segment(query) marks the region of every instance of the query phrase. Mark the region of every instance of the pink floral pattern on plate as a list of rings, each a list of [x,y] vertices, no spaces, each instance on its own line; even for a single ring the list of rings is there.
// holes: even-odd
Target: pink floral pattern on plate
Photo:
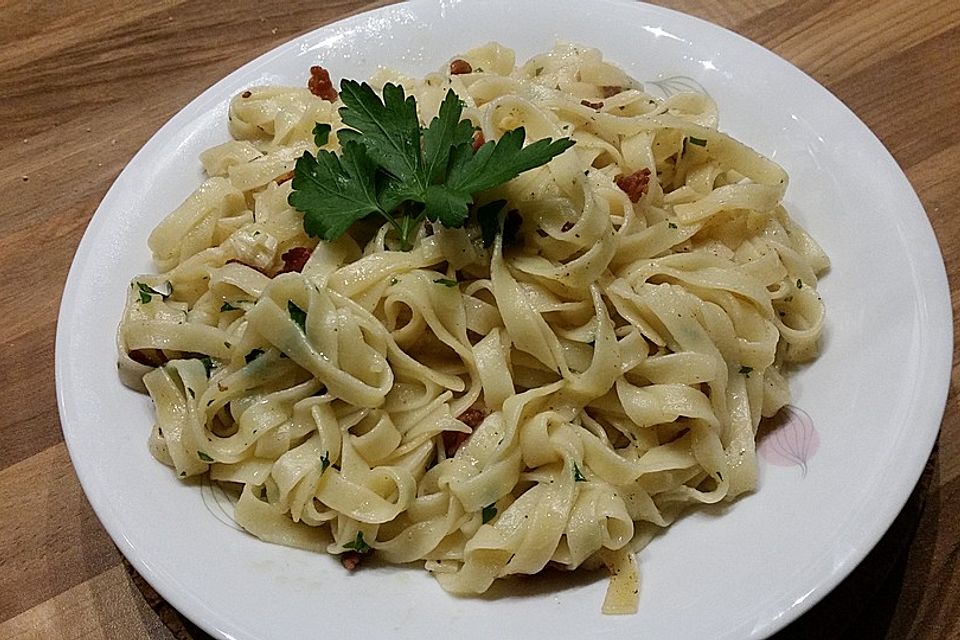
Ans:
[[[801,479],[807,475],[808,464],[819,448],[820,439],[809,414],[797,407],[787,404],[771,422],[769,429],[760,438],[757,449],[759,456],[772,465],[788,467],[797,466],[801,471]]]

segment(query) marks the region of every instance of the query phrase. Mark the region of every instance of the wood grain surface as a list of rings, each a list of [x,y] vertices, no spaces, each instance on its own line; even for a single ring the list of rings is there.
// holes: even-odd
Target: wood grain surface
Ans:
[[[126,564],[87,504],[68,458],[58,420],[54,386],[54,336],[57,312],[67,271],[83,231],[106,190],[132,156],[164,122],[209,85],[252,58],[305,31],[383,3],[343,0],[325,2],[168,0],[134,2],[85,0],[6,0],[0,3],[0,586],[0,638],[207,638],[165,603]],[[941,243],[956,305],[960,263],[960,37],[960,4],[957,0],[811,1],[671,0],[659,3],[706,19],[740,33],[792,61],[848,104],[891,150],[920,196]],[[884,540],[849,579],[777,638],[960,638],[960,416],[957,411],[958,368],[955,354],[951,389],[938,445],[912,498]]]

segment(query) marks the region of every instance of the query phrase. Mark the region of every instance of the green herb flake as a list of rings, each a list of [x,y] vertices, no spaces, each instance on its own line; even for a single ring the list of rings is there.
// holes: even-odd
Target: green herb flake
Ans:
[[[796,283],[796,287],[798,290],[803,288],[803,283],[801,279],[797,279]]]
[[[484,507],[483,508],[481,514],[482,524],[485,524],[489,522],[497,515],[498,511],[494,503]]]
[[[668,225],[667,225],[669,229],[676,229],[678,228],[676,224],[672,222],[668,222]]]
[[[240,311],[241,309],[235,306],[229,302],[224,302],[219,310],[222,312],[236,311]]]
[[[576,462],[573,462],[573,477],[576,482],[582,482],[587,481],[585,477],[581,472]]]
[[[289,315],[291,319],[301,330],[305,332],[305,326],[307,313],[291,300],[289,300],[287,306]]]
[[[211,463],[214,462],[213,458],[209,456],[209,455],[202,451],[198,451],[197,454],[200,460],[207,463]]]
[[[698,138],[692,136],[687,138],[690,144],[696,145],[704,148],[707,144],[707,140]]]
[[[444,278],[434,279],[434,284],[440,284],[449,287],[456,287],[458,284],[457,280]]]
[[[256,348],[247,353],[245,357],[245,363],[248,364],[255,360],[257,358],[264,353],[264,350]]]
[[[168,293],[163,293],[154,289],[148,285],[140,282],[136,283],[139,293],[139,297],[141,304],[146,304],[150,302],[154,296],[158,296],[162,299],[168,298],[170,294]]]
[[[448,91],[435,118],[425,127],[420,126],[415,97],[406,95],[402,87],[388,82],[383,88],[381,97],[367,84],[344,79],[339,93],[344,105],[339,112],[345,128],[339,130],[340,154],[320,149],[315,157],[306,151],[296,162],[289,204],[304,214],[304,228],[307,233],[333,242],[355,222],[373,213],[391,224],[403,250],[411,249],[413,237],[424,218],[450,228],[462,228],[475,194],[496,187],[529,170],[542,165],[574,144],[568,137],[557,140],[543,139],[524,146],[525,131],[521,128],[506,133],[498,141],[488,141],[478,149],[473,149],[473,127],[469,120],[461,120],[463,105],[456,93]]]
[[[372,548],[364,541],[363,532],[358,530],[355,540],[343,545],[345,549],[351,549],[356,551],[359,553],[368,553]]]
[[[502,230],[506,218],[500,214],[508,201],[500,199],[487,203],[476,208],[475,215],[480,229],[484,247],[488,248],[493,245],[497,233]]]
[[[321,474],[330,466],[329,451],[325,451],[320,457],[321,469]]]
[[[749,375],[753,370],[753,368],[748,366],[741,366],[739,370],[739,373],[748,377],[749,377]]]
[[[317,147],[322,147],[327,144],[331,130],[331,126],[329,124],[321,123],[316,123],[313,129],[314,140]]]

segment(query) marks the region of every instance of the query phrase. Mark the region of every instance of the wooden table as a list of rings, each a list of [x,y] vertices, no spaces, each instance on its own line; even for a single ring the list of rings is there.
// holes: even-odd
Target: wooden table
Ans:
[[[108,187],[137,149],[169,118],[207,86],[250,59],[303,32],[376,5],[359,0],[316,2],[216,2],[201,0],[124,1],[65,0],[0,2],[0,360],[0,638],[206,638],[158,597],[127,565],[90,510],[69,461],[58,422],[53,375],[55,321],[65,276],[84,229]],[[893,153],[917,190],[937,233],[955,289],[960,275],[960,224],[955,219],[960,193],[960,7],[958,0],[807,1],[667,0],[664,4],[730,28],[786,57],[836,94],[864,120]],[[887,537],[847,581],[778,638],[960,638],[960,416],[957,412],[957,367],[938,444],[915,494]]]

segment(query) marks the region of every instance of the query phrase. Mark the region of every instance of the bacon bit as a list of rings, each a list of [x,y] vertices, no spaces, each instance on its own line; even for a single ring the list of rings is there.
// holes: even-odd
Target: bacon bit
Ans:
[[[294,169],[284,173],[280,175],[275,178],[275,182],[278,186],[290,180],[294,177]]]
[[[472,429],[476,429],[483,421],[487,417],[488,413],[486,410],[476,407],[471,407],[464,411],[457,419],[465,424]]]
[[[649,169],[645,168],[632,174],[617,178],[616,183],[618,187],[626,193],[631,201],[635,203],[646,193],[648,187],[650,175]]]
[[[561,232],[567,232],[573,228],[575,226],[574,223],[568,221],[563,224],[561,228]]]
[[[478,130],[474,135],[472,143],[472,147],[475,152],[479,150],[482,145],[486,142],[485,138],[482,132]]]
[[[329,73],[323,66],[312,66],[310,69],[311,76],[308,82],[308,88],[312,94],[330,102],[336,101],[339,95],[332,83],[330,79]]]
[[[442,435],[444,450],[448,459],[455,456],[460,447],[468,440],[471,434],[457,431],[443,431]]]
[[[304,247],[294,247],[282,254],[282,259],[284,264],[279,273],[301,272],[312,253],[311,249]]]
[[[604,105],[602,101],[600,102],[592,102],[584,99],[581,102],[582,105],[593,109],[598,110],[602,109]]]
[[[251,91],[247,90],[241,94],[242,99],[243,98],[247,98],[251,97],[252,94]]]
[[[348,551],[341,554],[340,560],[344,568],[351,572],[356,570],[360,565],[364,556],[357,551]]]
[[[470,63],[462,59],[455,59],[450,64],[450,75],[457,75],[472,73],[473,69]]]
[[[608,98],[618,94],[624,90],[622,86],[602,86],[601,91],[604,98]]]

